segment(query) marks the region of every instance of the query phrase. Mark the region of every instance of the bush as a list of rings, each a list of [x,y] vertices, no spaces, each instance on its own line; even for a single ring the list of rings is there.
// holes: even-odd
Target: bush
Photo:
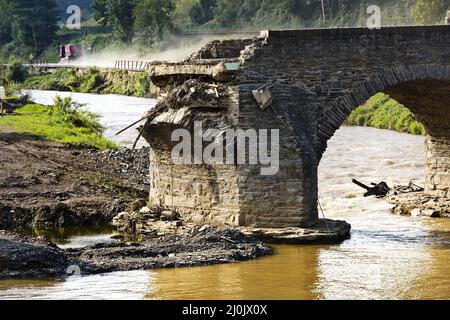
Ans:
[[[117,145],[106,139],[101,134],[103,128],[98,121],[98,115],[93,114],[82,110],[82,106],[74,102],[69,98],[62,99],[57,97],[54,107],[50,107],[34,104],[28,104],[15,110],[16,116],[0,118],[0,125],[5,125],[14,127],[18,132],[29,133],[45,139],[60,142],[82,147],[95,148],[100,150],[117,148]]]
[[[399,103],[383,93],[379,93],[370,99],[362,106],[354,110],[350,115],[346,121],[346,125],[368,126],[383,129],[387,129],[418,135],[425,135],[426,133],[425,127],[419,122],[416,119],[409,109]]]
[[[101,75],[99,71],[94,69],[91,69],[86,77],[82,83],[80,87],[80,91],[84,93],[99,93],[101,90],[101,86],[105,85],[104,84],[104,79]]]
[[[62,98],[58,96],[56,96],[53,107],[50,111],[50,113],[58,113],[60,117],[64,118],[68,123],[70,123],[76,127],[83,128],[87,128],[99,134],[102,134],[104,130],[104,126],[100,125],[99,120],[100,116],[96,114],[82,110],[86,106],[77,102],[73,101],[71,97]]]
[[[135,76],[134,85],[134,94],[135,96],[144,97],[149,95],[151,90],[151,87],[152,83],[148,73],[145,71],[141,71]]]
[[[20,83],[24,82],[27,76],[27,71],[23,64],[19,62],[13,62],[8,65],[8,66],[6,70],[5,77],[6,82],[10,83],[13,82]]]

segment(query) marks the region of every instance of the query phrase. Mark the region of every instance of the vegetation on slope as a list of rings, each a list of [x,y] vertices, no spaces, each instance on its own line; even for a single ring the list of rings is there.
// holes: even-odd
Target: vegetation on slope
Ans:
[[[399,103],[383,93],[379,93],[368,100],[366,104],[354,110],[346,121],[346,125],[363,126],[368,126],[383,129],[388,129],[411,134],[420,135],[425,135],[426,133],[424,126],[419,122],[415,118],[409,109]]]
[[[25,80],[24,86],[30,89],[47,90],[91,93],[114,94],[143,97],[151,97],[155,94],[152,91],[152,84],[147,72],[143,71],[138,73],[131,73],[125,70],[118,70],[102,71],[91,67],[87,72],[78,72],[73,69],[61,69],[54,73],[31,77]]]
[[[93,148],[101,150],[118,148],[115,144],[102,136],[104,128],[98,123],[98,115],[82,110],[82,105],[72,102],[70,97],[62,99],[57,96],[54,106],[50,107],[34,104],[28,104],[15,110],[13,115],[0,117],[0,125],[10,126],[20,133],[29,133],[48,140],[70,144],[75,146]]]

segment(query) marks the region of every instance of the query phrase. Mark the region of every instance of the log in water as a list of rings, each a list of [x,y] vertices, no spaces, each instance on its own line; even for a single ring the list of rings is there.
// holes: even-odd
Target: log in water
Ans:
[[[352,238],[339,245],[291,246],[277,246],[278,255],[244,263],[197,268],[115,273],[102,276],[72,277],[65,281],[12,281],[0,282],[0,298],[44,299],[185,299],[446,299],[450,298],[450,220],[396,216],[390,213],[391,206],[382,199],[364,198],[360,188],[352,183],[352,179],[356,178],[362,181],[386,181],[388,185],[407,184],[415,177],[419,185],[424,180],[424,137],[402,134],[391,131],[356,127],[344,127],[338,131],[332,140],[320,166],[319,183],[321,202],[327,218],[345,220],[352,224]],[[120,129],[133,122],[119,116],[111,122]],[[102,113],[110,107],[107,103],[101,103],[98,107]],[[137,120],[140,115],[131,120]]]

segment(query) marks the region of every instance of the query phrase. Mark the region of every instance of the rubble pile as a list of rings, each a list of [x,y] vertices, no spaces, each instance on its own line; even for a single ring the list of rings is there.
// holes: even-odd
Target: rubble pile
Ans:
[[[413,192],[409,193],[393,192],[388,195],[386,200],[395,206],[392,210],[394,214],[431,217],[434,218],[450,218],[450,199],[428,195],[423,192]]]
[[[197,79],[192,79],[173,89],[164,99],[172,109],[178,109],[184,107],[196,108],[201,107],[220,107],[220,100],[227,95],[228,91],[225,85],[203,82]]]
[[[36,239],[5,231],[0,231],[0,279],[64,278],[66,276],[72,275],[73,267],[78,267],[78,271],[83,275],[95,274],[119,271],[144,270],[160,268],[188,267],[239,262],[273,254],[273,250],[268,246],[250,236],[229,228],[217,228],[210,226],[202,226],[182,234],[169,234],[150,238],[137,242],[126,241],[115,244],[99,244],[84,248],[63,250],[57,247],[46,239]]]
[[[99,167],[113,162],[118,164],[112,169],[119,174],[126,174],[132,182],[133,185],[137,185],[146,190],[148,190],[150,184],[149,179],[149,165],[150,167],[149,150],[148,146],[140,149],[133,149],[125,148],[114,150],[99,151],[97,150],[89,150],[85,151],[85,154],[94,160]]]
[[[250,45],[255,41],[252,39],[245,39],[241,40],[216,40],[208,43],[198,51],[189,56],[186,61],[189,62],[197,60],[206,59],[227,59],[238,58],[240,55],[242,50],[244,50],[246,46]]]
[[[185,107],[193,109],[196,108],[226,108],[227,104],[223,101],[230,95],[226,85],[219,83],[211,83],[203,81],[199,79],[191,79],[186,81],[182,84],[174,87],[161,99],[155,107],[146,114],[146,116],[150,121],[152,120],[162,113],[168,110],[177,110]]]
[[[152,237],[173,234],[184,233],[188,231],[188,226],[184,225],[181,219],[181,215],[175,211],[159,207],[151,208],[145,206],[135,211],[132,204],[126,212],[120,212],[113,220],[113,224],[118,230],[118,231],[126,233],[136,237]]]

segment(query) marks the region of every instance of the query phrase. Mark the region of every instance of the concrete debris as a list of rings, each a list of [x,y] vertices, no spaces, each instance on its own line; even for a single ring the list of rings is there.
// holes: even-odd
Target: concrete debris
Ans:
[[[450,199],[426,194],[424,191],[402,193],[393,191],[386,198],[387,201],[395,206],[392,210],[393,213],[403,215],[422,216],[434,218],[450,218]]]
[[[236,40],[219,40],[213,41],[208,43],[197,52],[191,55],[186,61],[192,61],[204,59],[227,59],[238,58],[245,47],[251,45],[256,40],[252,39],[238,39]]]
[[[197,108],[226,108],[227,104],[223,102],[229,95],[227,86],[219,83],[218,84],[206,82],[198,79],[192,79],[186,81],[182,84],[174,87],[163,97],[155,107],[146,114],[148,121],[152,121],[158,116],[167,111],[172,110],[178,110],[184,108],[194,109]]]
[[[220,107],[220,98],[227,96],[228,91],[225,85],[221,84],[216,84],[204,82],[196,79],[192,79],[173,89],[165,98],[165,103],[169,105],[173,109],[178,109],[184,107],[196,108]]]
[[[161,234],[171,234],[184,233],[185,229],[181,220],[181,215],[177,212],[161,208],[150,208],[146,206],[131,212],[120,212],[113,220],[113,225],[121,232],[127,233],[137,237],[152,237]]]

